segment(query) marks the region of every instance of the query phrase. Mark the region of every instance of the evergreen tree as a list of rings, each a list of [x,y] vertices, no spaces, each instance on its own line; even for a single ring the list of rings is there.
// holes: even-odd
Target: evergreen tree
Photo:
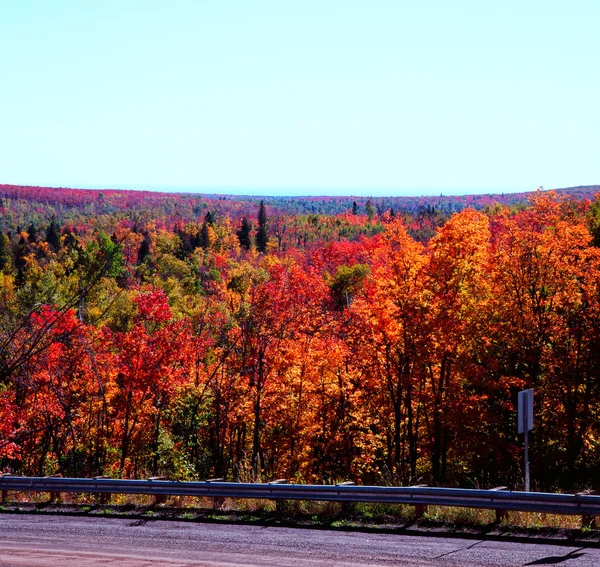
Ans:
[[[22,268],[18,268],[16,277],[15,278],[15,284],[17,288],[18,288],[22,287],[25,283],[25,276],[24,272]]]
[[[248,250],[251,248],[251,239],[250,235],[252,228],[250,221],[244,216],[242,219],[241,227],[236,233],[242,248]]]
[[[183,259],[187,257],[194,249],[194,237],[188,232],[184,229],[182,223],[174,229],[174,233],[178,236],[181,244],[176,252],[176,257]]]
[[[46,237],[46,241],[54,251],[58,251],[61,245],[60,236],[60,230],[59,225],[55,217],[53,217],[47,231]]]
[[[77,248],[79,247],[79,243],[76,237],[70,229],[67,226],[63,232],[64,236],[64,243],[63,241],[64,246],[70,249]]]
[[[196,250],[196,249],[201,247],[202,245],[202,230],[199,230],[196,234],[193,240],[193,249]]]
[[[371,221],[376,213],[376,209],[371,200],[372,199],[368,199],[365,208],[369,221]]]
[[[25,258],[27,254],[28,248],[27,242],[23,236],[21,236],[18,241],[17,247],[14,251],[14,264],[16,268],[22,272],[26,265]]]
[[[256,236],[256,245],[259,252],[264,253],[266,252],[268,241],[268,235],[266,226],[267,222],[266,208],[264,203],[261,199],[258,217],[258,221],[259,227]]]
[[[150,238],[148,234],[145,234],[143,240],[140,245],[140,247],[138,251],[137,262],[138,265],[142,264],[150,254]]]
[[[210,224],[208,220],[205,220],[201,227],[200,234],[200,246],[205,250],[209,248],[210,244],[209,224]],[[207,213],[206,217],[209,217],[210,213]]]
[[[353,215],[357,215],[358,213],[358,206],[356,202],[357,201],[353,201],[352,209],[352,213]]]
[[[209,211],[205,214],[204,223],[205,223],[211,226],[214,224],[214,215]]]
[[[9,256],[7,247],[6,238],[2,232],[0,232],[0,272],[2,272],[8,264]]]
[[[28,234],[28,242],[32,244],[36,242],[37,238],[37,230],[34,224],[32,222],[27,230]]]

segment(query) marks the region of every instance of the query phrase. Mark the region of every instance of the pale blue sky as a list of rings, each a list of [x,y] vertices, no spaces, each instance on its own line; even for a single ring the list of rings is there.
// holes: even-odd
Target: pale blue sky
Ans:
[[[599,2],[570,0],[343,1],[61,0],[0,0],[0,183],[93,187],[146,187],[216,189],[275,194],[306,193],[391,194],[533,189],[600,183],[600,79]]]

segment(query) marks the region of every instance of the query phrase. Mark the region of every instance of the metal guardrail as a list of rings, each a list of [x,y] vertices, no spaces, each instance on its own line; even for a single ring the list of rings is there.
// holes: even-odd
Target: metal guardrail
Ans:
[[[503,490],[483,490],[425,487],[404,487],[362,486],[345,483],[338,485],[317,485],[285,484],[280,481],[265,484],[224,482],[220,479],[198,482],[183,482],[153,479],[143,480],[128,480],[96,478],[24,477],[0,475],[0,488],[5,498],[8,491],[28,492],[117,494],[151,495],[156,497],[179,496],[244,499],[301,500],[406,504],[422,509],[428,506],[443,506],[488,509],[496,510],[497,514],[506,511],[517,511],[574,515],[580,515],[588,517],[600,516],[600,496],[589,494],[565,494],[526,492]]]

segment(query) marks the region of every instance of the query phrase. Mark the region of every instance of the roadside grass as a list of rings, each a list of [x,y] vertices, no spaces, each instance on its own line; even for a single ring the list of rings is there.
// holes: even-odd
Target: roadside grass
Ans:
[[[495,512],[491,510],[434,506],[430,506],[423,518],[428,523],[453,524],[459,526],[484,526],[495,525],[506,528],[535,530],[554,529],[581,529],[581,516],[574,516],[514,511],[507,512],[504,518],[496,524]]]

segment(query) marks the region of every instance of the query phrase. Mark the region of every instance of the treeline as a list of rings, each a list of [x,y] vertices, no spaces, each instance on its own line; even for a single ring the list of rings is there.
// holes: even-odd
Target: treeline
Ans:
[[[342,218],[351,214],[355,217],[353,223],[382,220],[386,214],[403,217],[411,232],[414,222],[418,225],[434,211],[436,218],[433,228],[441,226],[451,215],[466,208],[485,211],[498,205],[516,209],[526,207],[534,192],[463,195],[362,197],[331,196],[321,197],[263,197],[122,190],[90,190],[4,185],[0,184],[0,230],[13,232],[32,225],[46,225],[53,216],[63,225],[71,226],[86,225],[101,227],[118,219],[143,224],[153,221],[170,228],[179,223],[193,222],[209,211],[222,218],[227,217],[235,224],[244,216],[257,217],[260,201],[264,202],[272,216],[293,218],[297,217],[318,218],[333,216]],[[600,186],[584,186],[557,190],[557,194],[579,200],[593,200]],[[426,232],[410,234],[422,241],[433,235],[429,226]]]
[[[311,216],[285,217],[285,231],[274,208],[252,209],[235,220],[205,211],[188,223],[133,222],[125,215],[104,226],[68,227],[55,221],[1,236],[0,313],[0,467],[14,473],[139,477],[162,474],[183,479],[223,476],[232,480],[287,478],[298,481],[323,482],[349,479],[367,483],[460,485],[464,486],[521,485],[521,445],[516,426],[516,396],[522,388],[535,387],[535,426],[531,448],[533,485],[538,489],[596,487],[600,469],[600,200],[589,203],[540,192],[527,209],[511,210],[497,206],[484,213],[465,208],[441,225],[429,224],[433,234],[426,245],[412,238],[404,218],[388,213],[352,224],[352,214],[328,220],[330,233],[313,231],[310,245],[297,245]],[[345,238],[339,230],[352,226],[371,231]]]

